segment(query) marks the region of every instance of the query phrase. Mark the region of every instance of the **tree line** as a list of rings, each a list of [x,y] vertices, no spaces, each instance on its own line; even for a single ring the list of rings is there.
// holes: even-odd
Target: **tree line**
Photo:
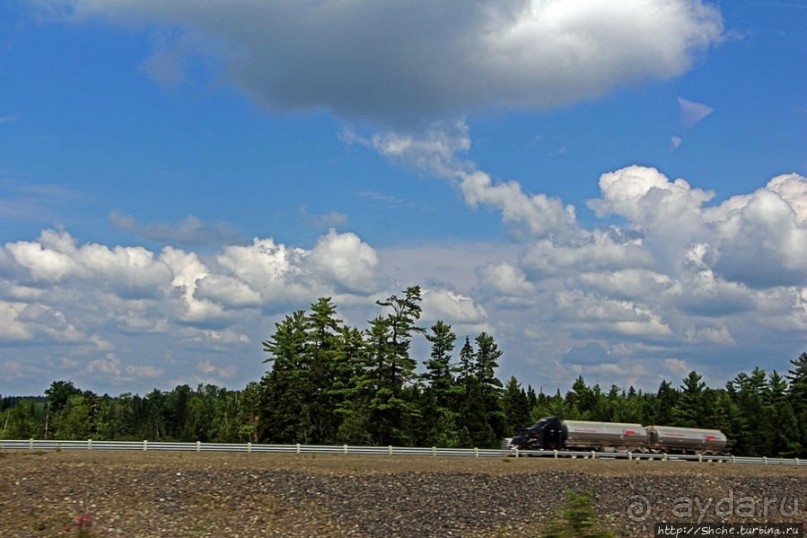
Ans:
[[[70,439],[282,443],[465,447],[491,448],[545,415],[568,419],[670,425],[720,429],[727,435],[731,452],[739,455],[807,457],[807,352],[795,358],[786,374],[759,369],[739,374],[720,388],[707,387],[699,373],[691,371],[678,387],[664,380],[656,392],[587,385],[581,375],[565,394],[536,392],[513,377],[503,383],[496,374],[502,353],[493,336],[485,332],[459,340],[450,325],[440,321],[427,328],[419,326],[421,291],[416,285],[376,303],[383,311],[363,329],[344,324],[330,298],[321,298],[307,310],[294,311],[276,324],[274,333],[262,343],[268,367],[263,377],[240,390],[229,390],[211,385],[181,385],[169,391],[154,390],[144,396],[127,393],[114,397],[79,389],[70,381],[54,381],[41,397],[0,397],[0,437],[7,439]],[[416,338],[425,338],[429,352],[420,362],[413,356],[412,345]]]

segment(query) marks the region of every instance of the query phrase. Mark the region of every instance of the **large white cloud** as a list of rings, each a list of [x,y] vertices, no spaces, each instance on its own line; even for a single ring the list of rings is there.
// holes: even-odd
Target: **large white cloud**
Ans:
[[[712,198],[715,194],[691,187],[685,179],[670,180],[656,169],[642,166],[630,166],[619,170],[601,175],[599,183],[602,195],[600,199],[590,200],[587,205],[599,216],[616,215],[626,218],[630,229],[637,230],[643,235],[644,246],[664,265],[674,265],[682,249],[692,242],[700,240],[705,232],[701,207]]]
[[[641,234],[644,244],[660,264],[666,267],[692,263],[693,248],[699,248],[699,263],[705,263],[725,278],[755,287],[807,284],[807,188],[807,179],[796,174],[775,177],[763,188],[751,194],[733,197],[714,207],[703,206],[715,195],[690,186],[683,178],[671,181],[658,170],[637,166],[631,166],[614,172],[603,174],[600,180],[601,198],[589,201],[588,205],[600,216],[615,214],[626,219],[628,227]]]
[[[145,70],[170,87],[181,79],[181,63],[202,40],[193,38],[197,33],[208,37],[205,52],[221,56],[233,81],[256,100],[276,109],[328,108],[343,117],[399,122],[405,119],[442,117],[482,106],[545,107],[601,95],[618,86],[677,75],[689,68],[699,55],[721,39],[722,21],[716,9],[699,0],[449,0],[438,2],[369,0],[302,2],[283,0],[206,0],[36,0],[36,5],[76,21],[99,16],[121,23],[147,22],[188,30],[174,39],[157,39],[154,55],[145,62]]]
[[[112,248],[98,244],[88,244],[77,246],[73,237],[64,231],[44,230],[36,242],[21,241],[5,244],[6,258],[27,270],[32,282],[51,284],[73,279],[79,279],[93,282],[131,294],[139,294],[151,295],[154,289],[158,288],[172,277],[169,268],[155,259],[153,253],[142,247],[125,247],[117,246]]]

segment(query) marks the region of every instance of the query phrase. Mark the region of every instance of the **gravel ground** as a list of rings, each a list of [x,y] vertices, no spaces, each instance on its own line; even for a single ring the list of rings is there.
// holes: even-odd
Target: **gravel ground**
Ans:
[[[619,536],[652,536],[655,522],[807,523],[807,468],[677,462],[562,460],[531,458],[460,458],[159,452],[65,451],[0,451],[0,537],[81,536],[76,518],[91,516],[88,537],[315,537],[534,537],[538,537],[563,503],[566,490],[593,492],[601,524]]]

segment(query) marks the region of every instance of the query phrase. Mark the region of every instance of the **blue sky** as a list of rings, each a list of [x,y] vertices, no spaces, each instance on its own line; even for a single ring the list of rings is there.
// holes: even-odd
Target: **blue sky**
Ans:
[[[504,352],[499,374],[545,390],[566,389],[579,374],[591,383],[655,390],[662,378],[677,382],[694,368],[715,386],[754,366],[783,371],[807,346],[807,5],[797,1],[595,0],[354,1],[12,0],[0,4],[0,394],[41,393],[54,379],[71,379],[84,388],[113,393],[209,383],[236,388],[259,378],[264,368],[260,343],[284,314],[330,295],[347,322],[361,327],[379,312],[373,302],[415,283],[424,287],[424,326],[442,318],[461,337],[490,331]]]

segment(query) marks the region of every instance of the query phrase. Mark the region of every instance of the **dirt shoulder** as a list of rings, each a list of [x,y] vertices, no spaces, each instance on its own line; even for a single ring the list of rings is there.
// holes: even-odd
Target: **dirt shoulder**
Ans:
[[[76,517],[90,513],[92,536],[158,537],[199,536],[325,536],[390,537],[458,536],[467,537],[536,536],[555,515],[568,491],[592,491],[601,522],[620,536],[651,536],[656,521],[767,523],[807,523],[807,467],[713,464],[688,462],[559,460],[536,458],[467,458],[268,454],[116,451],[5,451],[0,458],[0,535],[6,537],[77,536]]]

